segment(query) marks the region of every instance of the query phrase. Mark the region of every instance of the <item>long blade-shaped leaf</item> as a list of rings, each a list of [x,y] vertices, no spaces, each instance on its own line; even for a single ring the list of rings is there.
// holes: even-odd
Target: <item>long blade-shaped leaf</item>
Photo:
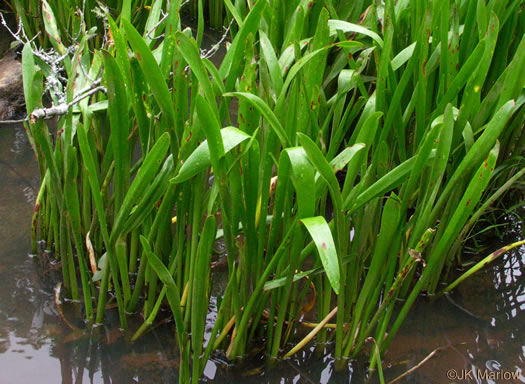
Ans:
[[[380,36],[376,33],[360,25],[355,24],[341,20],[329,20],[328,24],[331,30],[331,35],[335,35],[337,30],[340,30],[344,32],[350,32],[362,34],[370,37],[379,44],[381,48],[383,45],[383,41]]]
[[[126,32],[126,35],[133,49],[141,67],[144,75],[157,102],[167,121],[168,127],[175,127],[175,112],[171,100],[171,96],[166,82],[163,76],[158,64],[149,48],[144,40],[128,20],[123,19],[122,23]],[[178,131],[176,137],[180,138],[181,135]]]
[[[343,204],[341,193],[337,179],[336,179],[334,171],[315,143],[307,136],[299,132],[297,135],[309,158],[320,174],[323,179],[327,182],[334,204],[335,209],[339,211],[342,210]]]
[[[191,331],[192,347],[194,355],[194,365],[198,360],[202,352],[203,343],[206,319],[206,315],[208,310],[208,297],[209,275],[210,259],[215,238],[216,230],[216,221],[214,216],[209,216],[205,222],[202,236],[199,242],[196,265],[193,282],[191,308]]]
[[[255,95],[250,93],[240,92],[231,92],[223,95],[226,96],[236,96],[242,98],[247,101],[251,103],[265,118],[270,124],[270,125],[278,137],[284,147],[290,146],[290,141],[286,132],[282,126],[278,118],[266,103],[259,97]]]
[[[144,251],[144,254],[148,260],[149,265],[150,265],[167,289],[166,293],[170,307],[175,319],[176,325],[176,329],[179,339],[179,343],[182,343],[184,339],[183,336],[184,327],[181,310],[179,290],[168,270],[157,255],[151,250],[151,247],[148,241],[144,236],[140,236],[140,240]]]
[[[176,177],[170,180],[171,183],[181,183],[188,180],[202,171],[211,165],[210,152],[207,140],[204,140],[194,151],[183,164]],[[250,138],[250,136],[234,127],[226,127],[221,130],[222,141],[224,146],[224,153],[227,153],[244,141]]]
[[[116,240],[120,234],[121,228],[130,212],[133,204],[137,202],[139,198],[143,196],[147,187],[148,187],[156,175],[163,162],[170,144],[170,136],[166,131],[157,141],[146,157],[127,193],[117,216],[111,236],[111,241]]]
[[[108,109],[111,128],[111,141],[115,165],[115,174],[114,187],[115,201],[114,199],[115,212],[118,212],[129,184],[129,173],[130,167],[128,143],[129,129],[128,106],[123,76],[115,59],[107,52],[103,52],[104,58],[104,72],[107,85],[109,101]]]
[[[315,244],[321,261],[325,270],[331,286],[335,293],[339,295],[340,289],[340,271],[337,253],[331,231],[324,217],[318,216],[302,219],[301,221],[305,226],[310,234]]]

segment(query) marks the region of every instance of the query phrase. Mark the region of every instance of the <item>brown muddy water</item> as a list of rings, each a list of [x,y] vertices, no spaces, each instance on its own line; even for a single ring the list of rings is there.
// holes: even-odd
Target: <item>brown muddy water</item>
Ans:
[[[35,198],[39,185],[38,168],[22,126],[0,124],[0,384],[6,383],[97,383],[178,383],[178,358],[172,321],[162,322],[137,342],[130,345],[125,339],[130,335],[118,330],[118,316],[109,316],[107,325],[86,330],[72,303],[63,302],[61,306],[70,324],[78,329],[72,329],[59,316],[54,299],[54,289],[61,276],[49,261],[51,255],[43,251],[37,256],[30,254],[30,223]],[[391,380],[417,365],[430,354],[435,353],[426,363],[399,381],[406,383],[525,383],[525,246],[508,254],[462,285],[450,296],[430,304],[424,297],[416,304],[387,354],[382,357],[385,380]],[[335,372],[330,344],[324,354],[315,353],[313,346],[290,359],[278,362],[271,367],[265,364],[263,351],[255,351],[245,362],[232,366],[219,353],[211,357],[201,381],[219,383],[348,383],[379,382],[376,375],[368,376],[365,359],[350,362],[344,372]],[[221,277],[215,275],[212,295],[221,292]],[[140,317],[130,321],[130,333],[140,325]],[[488,254],[500,244],[489,244],[481,256]],[[207,322],[211,329],[214,320],[213,305]],[[522,223],[515,223],[513,230],[523,234]]]

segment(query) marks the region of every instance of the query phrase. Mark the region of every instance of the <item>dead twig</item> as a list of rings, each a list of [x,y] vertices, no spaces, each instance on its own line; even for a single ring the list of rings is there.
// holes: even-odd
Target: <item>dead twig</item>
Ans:
[[[55,288],[55,303],[57,310],[59,316],[68,327],[73,330],[76,331],[80,330],[80,329],[76,327],[69,322],[64,315],[60,302],[60,295],[62,284],[62,282],[58,282]]]
[[[30,115],[21,119],[11,120],[0,120],[0,125],[14,125],[24,123],[28,121],[34,123],[40,119],[51,119],[57,116],[61,116],[67,114],[72,107],[84,99],[93,95],[99,92],[107,93],[107,89],[104,86],[92,87],[100,83],[100,78],[90,86],[79,92],[79,93],[70,103],[64,103],[46,108],[35,109]]]
[[[405,372],[388,383],[389,384],[393,384],[399,381],[416,370],[418,369],[444,348],[440,347],[433,350],[433,351],[417,364],[416,365]]]
[[[34,110],[29,116],[29,120],[33,123],[40,119],[50,119],[56,116],[60,116],[68,113],[70,108],[71,108],[82,100],[95,94],[99,92],[107,92],[106,88],[102,86],[98,86],[74,98],[71,102],[67,103],[60,104],[49,108],[42,108]]]
[[[222,44],[226,39],[230,30],[232,24],[234,19],[233,20],[233,17],[228,26],[225,30],[224,34],[223,34],[218,42],[212,46],[207,50],[201,50],[201,57],[204,58],[208,59],[212,57],[219,49]]]

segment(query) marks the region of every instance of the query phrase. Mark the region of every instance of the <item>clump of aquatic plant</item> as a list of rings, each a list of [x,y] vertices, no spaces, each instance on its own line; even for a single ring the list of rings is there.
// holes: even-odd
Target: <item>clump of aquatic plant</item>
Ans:
[[[109,13],[117,17],[132,20],[135,26],[145,33],[152,34],[156,31],[152,24],[147,24],[146,20],[152,15],[150,21],[159,16],[164,2],[155,2],[140,0],[108,1],[82,0],[64,1],[66,0],[53,1],[29,0],[7,0],[5,3],[8,10],[15,12],[22,27],[24,36],[29,40],[34,40],[38,42],[40,48],[46,49],[56,44],[52,42],[60,42],[64,44],[63,48],[68,47],[79,41],[85,33],[90,35],[89,43],[92,48],[100,48],[105,41],[104,30],[104,22],[105,14]]]
[[[154,27],[154,35],[129,13],[104,13],[103,29],[97,29],[100,45],[92,49],[84,22],[74,49],[62,52],[63,71],[55,87],[49,87],[54,107],[42,107],[43,81],[57,75],[34,58],[30,42],[23,50],[24,86],[28,111],[27,131],[40,165],[42,182],[34,218],[33,237],[45,239],[62,264],[64,285],[70,298],[81,302],[88,323],[103,321],[108,299],[116,301],[122,327],[126,329],[128,313],[141,312],[145,321],[131,338],[137,341],[154,322],[166,301],[172,312],[182,359],[180,382],[197,382],[211,353],[221,348],[232,361],[247,354],[255,336],[264,338],[270,358],[289,357],[315,338],[318,346],[334,339],[334,354],[341,364],[362,352],[365,340],[376,340],[370,359],[372,369],[385,351],[421,291],[433,295],[449,273],[469,231],[491,203],[523,177],[524,72],[525,46],[521,1],[407,1],[365,2],[255,1],[217,2],[232,22],[232,41],[219,67],[201,54],[204,2],[198,2],[198,30],[195,39],[191,30],[180,28],[180,1],[153,1],[144,24]],[[216,241],[224,242],[228,284],[217,300],[217,318],[205,344],[204,332],[210,297],[213,246]],[[61,52],[61,33],[54,10],[46,12],[45,30],[56,51]],[[52,135],[44,118],[58,116],[58,131]],[[313,327],[305,339],[297,341],[297,328]],[[237,117],[229,115],[234,98],[238,104]],[[309,311],[316,320],[304,321]],[[492,178],[503,170],[507,177]]]

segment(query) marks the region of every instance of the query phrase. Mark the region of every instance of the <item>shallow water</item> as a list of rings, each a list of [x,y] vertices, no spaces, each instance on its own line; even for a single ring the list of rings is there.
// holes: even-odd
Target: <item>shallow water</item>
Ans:
[[[173,343],[173,322],[162,323],[133,345],[125,341],[128,335],[118,330],[118,317],[109,317],[107,326],[86,330],[73,330],[59,318],[54,299],[54,288],[61,275],[43,263],[48,255],[44,251],[37,258],[30,255],[30,228],[32,211],[39,184],[38,169],[22,126],[0,124],[0,367],[0,383],[173,383],[178,381],[178,364],[177,348]],[[435,303],[418,302],[383,360],[384,373],[387,380],[393,379],[416,365],[439,347],[439,352],[421,367],[400,381],[408,383],[476,383],[525,382],[525,279],[525,247],[506,256],[458,288],[454,294]],[[306,350],[289,360],[279,362],[270,368],[266,366],[261,351],[241,365],[231,367],[221,355],[214,355],[206,367],[204,381],[220,383],[362,383],[367,379],[366,360],[351,362],[345,372],[334,372],[334,362],[329,354],[320,355],[311,350]],[[503,373],[519,372],[518,378],[506,381],[475,377],[478,368],[482,375],[498,369]],[[63,312],[71,324],[83,328],[72,303],[62,303]],[[140,325],[140,319],[130,319],[130,333]],[[213,60],[220,61],[222,51]],[[375,374],[370,382],[379,382]]]
[[[88,330],[72,330],[59,318],[54,300],[54,287],[59,278],[52,268],[43,268],[41,263],[46,253],[37,258],[30,256],[30,219],[39,181],[38,170],[22,126],[0,125],[0,244],[0,355],[1,383],[170,383],[177,381],[178,358],[173,340],[173,324],[169,322],[160,325],[137,343],[131,345],[125,341],[127,335],[118,330],[116,316],[112,325]],[[383,361],[386,379],[392,379],[414,366],[438,347],[441,351],[402,381],[412,383],[479,382],[506,382],[497,380],[468,378],[478,369],[485,373],[498,368],[505,372],[518,372],[520,376],[508,382],[525,382],[525,300],[525,248],[509,254],[462,286],[449,298],[432,304],[420,299]],[[360,383],[366,379],[366,360],[350,363],[347,372],[334,372],[333,358],[316,355],[312,350],[307,350],[266,370],[261,352],[240,366],[230,367],[222,356],[216,354],[208,364],[205,374],[207,381],[249,383]],[[72,304],[63,303],[64,313],[71,323],[81,327]],[[446,377],[449,370],[466,375],[466,380],[451,380]],[[141,325],[137,319],[129,323],[132,330]]]

